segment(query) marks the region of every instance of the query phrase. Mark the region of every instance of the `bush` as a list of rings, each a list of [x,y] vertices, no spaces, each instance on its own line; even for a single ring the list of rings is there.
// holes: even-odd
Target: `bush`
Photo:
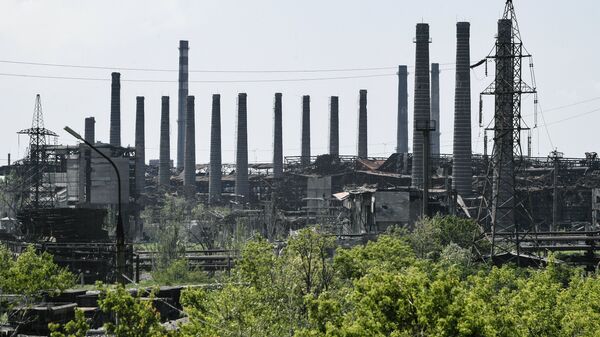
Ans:
[[[52,255],[46,252],[38,254],[32,245],[28,246],[15,260],[9,250],[4,246],[0,244],[0,291],[5,293],[18,294],[36,298],[41,296],[42,292],[47,292],[58,293],[74,285],[75,283],[75,276],[66,269],[60,267],[54,263]]]
[[[187,260],[183,259],[178,259],[171,262],[171,264],[162,269],[158,269],[152,272],[152,277],[155,282],[162,285],[186,284],[201,283],[206,283],[209,279],[208,275],[200,269],[190,269]]]

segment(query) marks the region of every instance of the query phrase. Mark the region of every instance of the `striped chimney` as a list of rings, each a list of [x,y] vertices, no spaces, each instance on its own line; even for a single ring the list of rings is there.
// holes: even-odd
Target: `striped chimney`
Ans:
[[[191,197],[195,195],[196,189],[195,174],[196,170],[195,145],[195,96],[187,96],[186,116],[185,145],[184,170],[184,186],[187,196]]]
[[[161,101],[161,116],[160,135],[159,158],[159,185],[167,187],[170,185],[170,178],[171,174],[170,169],[170,146],[169,123],[169,96],[162,96]]]
[[[110,145],[117,146],[121,146],[121,131],[120,102],[120,73],[114,71],[111,75],[112,80],[111,83],[111,104],[110,127]]]
[[[213,204],[220,202],[221,198],[222,188],[221,182],[222,178],[222,165],[221,142],[221,127],[220,104],[220,94],[213,94],[212,99],[211,135],[210,150],[209,182],[209,203]]]
[[[413,146],[412,173],[411,187],[423,188],[424,169],[423,165],[424,147],[425,140],[421,131],[417,131],[417,125],[416,121],[426,121],[430,119],[430,88],[429,65],[429,25],[425,23],[421,23],[416,26],[416,46],[415,79],[414,109]]]
[[[247,93],[238,93],[238,107],[237,130],[236,168],[235,187],[235,194],[238,196],[243,198],[242,201],[247,203],[249,194],[248,169],[248,165],[247,120]]]
[[[339,101],[338,96],[330,96],[330,115],[329,138],[329,154],[334,157],[339,157]]]
[[[274,131],[273,138],[274,136],[273,145],[273,175],[275,179],[280,179],[283,175],[283,160],[282,125],[282,94],[276,92],[274,102]]]
[[[135,144],[135,151],[136,155],[135,168],[136,190],[136,194],[139,195],[143,192],[145,185],[145,136],[144,123],[145,125],[144,116],[144,97],[139,95],[136,99],[136,109]]]
[[[310,96],[306,95],[302,97],[302,120],[301,143],[301,165],[306,166],[310,165],[311,160],[310,137]]]
[[[358,128],[358,157],[362,158],[366,158],[368,156],[367,145],[368,140],[367,133],[368,132],[367,125],[368,120],[367,115],[367,90],[362,89],[359,93],[359,105]]]
[[[187,40],[179,40],[179,63],[178,86],[178,116],[177,123],[178,127],[177,138],[177,169],[184,169],[185,136],[186,128],[186,112],[188,92],[188,81],[189,77],[188,68],[188,57],[189,45]]]

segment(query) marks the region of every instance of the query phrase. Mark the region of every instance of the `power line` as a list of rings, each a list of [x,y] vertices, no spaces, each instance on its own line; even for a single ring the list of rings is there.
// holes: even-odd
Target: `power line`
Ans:
[[[545,109],[544,112],[554,111],[563,109],[568,108],[579,105],[595,101],[600,100],[600,95],[596,97],[590,98],[585,100],[577,101],[567,104],[560,106],[554,107],[549,109]],[[523,117],[527,117],[535,115],[532,113],[528,114],[523,115]]]
[[[600,96],[598,96],[596,97],[581,101],[579,101],[569,104],[552,108],[550,109],[546,109],[545,112],[553,111],[578,105],[590,102],[595,101],[600,99]]]
[[[346,68],[302,69],[259,69],[255,70],[235,69],[213,70],[215,69],[194,69],[187,71],[191,73],[275,73],[305,73],[328,72],[340,72],[361,71],[390,70],[397,69],[397,66],[385,66],[381,67],[368,67]],[[178,72],[178,69],[158,68],[137,68],[129,67],[107,66],[81,65],[69,64],[51,63],[35,62],[8,60],[0,60],[0,63],[39,66],[86,69],[111,70],[141,71],[150,72]],[[440,65],[453,65],[456,63],[440,63]],[[412,68],[415,66],[406,66]]]
[[[194,80],[188,82],[191,83],[253,83],[276,82],[292,82],[313,81],[336,80],[341,80],[363,78],[371,78],[395,76],[397,74],[370,74],[368,75],[338,76],[334,77],[301,78],[265,79],[230,80]],[[62,76],[37,75],[12,73],[0,73],[0,76],[11,77],[36,78],[45,79],[77,80],[86,81],[109,81],[112,79],[106,78],[80,77]],[[178,83],[177,80],[138,79],[121,79],[121,82],[150,83]]]
[[[586,112],[575,115],[569,117],[554,121],[552,121],[548,123],[544,123],[545,126],[551,125],[566,121],[577,118],[582,117],[589,114],[600,111],[600,108],[597,108]]]

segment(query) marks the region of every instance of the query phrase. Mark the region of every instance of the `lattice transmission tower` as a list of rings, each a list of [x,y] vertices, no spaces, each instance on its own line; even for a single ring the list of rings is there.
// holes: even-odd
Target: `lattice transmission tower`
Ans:
[[[531,217],[524,205],[524,200],[517,192],[517,175],[523,168],[524,157],[522,152],[521,137],[523,132],[529,132],[530,129],[522,117],[522,95],[534,94],[534,103],[537,104],[537,95],[532,57],[524,48],[512,0],[507,0],[502,18],[498,22],[498,33],[494,47],[488,56],[472,67],[485,64],[487,73],[487,61],[495,61],[495,80],[480,94],[495,96],[494,117],[486,131],[493,133],[493,148],[489,162],[478,217],[479,221],[491,242],[491,256],[493,257],[500,252],[515,252],[519,257],[519,236],[533,229]],[[530,60],[531,85],[523,80],[522,68],[524,58]],[[480,101],[480,124],[482,114]]]
[[[54,194],[50,183],[44,174],[47,170],[48,162],[47,146],[49,143],[49,137],[59,137],[56,133],[44,127],[43,113],[40,94],[36,94],[36,98],[32,124],[31,128],[19,131],[18,134],[22,134],[29,135],[29,145],[24,163],[23,190],[25,198],[21,199],[25,202],[24,208],[45,208],[53,206]]]

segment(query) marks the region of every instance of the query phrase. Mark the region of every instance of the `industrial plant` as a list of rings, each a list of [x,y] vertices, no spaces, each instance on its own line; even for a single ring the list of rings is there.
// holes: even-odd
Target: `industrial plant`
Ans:
[[[248,128],[248,107],[252,102],[244,91],[237,95],[235,135],[224,133],[221,120],[223,100],[220,94],[190,90],[188,63],[194,57],[192,41],[178,41],[178,96],[160,98],[160,134],[146,133],[148,97],[122,95],[121,73],[111,72],[109,139],[96,138],[96,116],[82,116],[83,135],[77,125],[64,126],[70,138],[61,137],[44,125],[43,93],[31,98],[34,105],[32,126],[20,125],[18,133],[28,137],[28,149],[23,158],[12,158],[0,170],[5,185],[0,202],[0,240],[17,255],[31,245],[54,256],[54,261],[77,275],[81,284],[101,282],[137,283],[153,269],[157,252],[150,245],[164,229],[150,214],[156,215],[169,197],[185,200],[181,211],[189,216],[182,220],[184,235],[196,247],[182,253],[193,266],[208,272],[228,272],[235,265],[240,253],[230,244],[231,238],[261,236],[276,245],[303,228],[315,226],[344,246],[360,245],[396,228],[410,231],[421,218],[450,215],[473,220],[479,226],[479,236],[472,239],[490,247],[476,258],[494,265],[543,266],[553,253],[564,253],[560,261],[592,271],[600,262],[600,159],[593,151],[580,158],[566,158],[558,149],[542,157],[532,155],[531,130],[537,128],[523,119],[526,104],[528,112],[538,101],[532,57],[521,34],[512,1],[508,0],[489,51],[470,48],[470,22],[456,22],[455,88],[440,87],[440,64],[430,57],[430,24],[418,23],[414,32],[415,58],[397,66],[397,96],[387,98],[397,104],[397,114],[388,125],[397,134],[394,154],[384,157],[371,156],[369,146],[369,87],[356,91],[356,115],[340,110],[340,96],[329,96],[329,135],[311,133],[311,95],[302,96],[295,111],[284,111],[282,102],[288,98],[285,92],[273,92],[272,118],[262,131]],[[272,129],[272,162],[249,161],[248,139]],[[340,146],[340,119],[357,117],[356,150],[345,154]],[[298,114],[298,151],[288,151],[284,146],[283,114]],[[484,69],[490,85],[480,93],[480,102],[472,102],[471,69]],[[198,143],[196,114],[198,110],[210,111],[210,143]],[[135,102],[135,130],[124,130],[121,125],[123,105]],[[235,162],[223,162],[223,139],[235,136]],[[473,152],[472,129],[484,129],[484,153]],[[159,158],[150,158],[146,153],[147,137],[159,139]],[[454,107],[440,107],[440,90],[454,93]],[[440,133],[453,134],[452,151],[441,150]],[[199,162],[196,157],[197,148],[210,148],[209,162]],[[453,114],[453,128],[443,129],[440,114]],[[125,146],[120,137],[127,132],[135,133],[135,146]],[[316,152],[315,139],[328,138],[328,151]],[[198,107],[199,95],[210,97],[213,105]],[[171,136],[176,140],[176,158],[171,158]],[[483,118],[485,110],[494,117],[491,121]],[[409,80],[414,82],[414,92],[408,92]],[[414,103],[412,112],[408,108],[409,99]]]
[[[429,52],[429,23],[416,24],[414,72],[414,111],[408,112],[408,65],[398,65],[397,152],[386,158],[370,157],[368,146],[368,89],[358,91],[357,153],[339,153],[339,105],[337,96],[329,97],[329,152],[324,154],[311,151],[311,97],[305,94],[301,101],[301,153],[286,153],[282,141],[282,102],[286,93],[273,93],[273,161],[263,163],[249,163],[248,157],[247,94],[238,93],[235,163],[223,163],[221,157],[221,96],[212,94],[209,164],[196,162],[195,101],[188,88],[189,41],[179,41],[179,92],[176,103],[167,96],[161,97],[160,158],[146,160],[145,144],[144,117],[144,96],[135,97],[135,147],[124,147],[121,143],[121,110],[122,98],[120,73],[112,72],[110,103],[110,139],[106,143],[95,138],[95,116],[86,117],[83,137],[72,131],[81,143],[74,145],[61,145],[56,140],[57,134],[45,128],[41,95],[36,96],[33,124],[19,133],[29,136],[28,155],[0,168],[4,176],[13,175],[17,181],[2,204],[2,240],[16,247],[36,243],[68,262],[70,267],[90,275],[90,282],[114,275],[116,239],[123,242],[126,269],[133,273],[136,254],[132,244],[146,241],[153,224],[144,222],[139,215],[145,209],[159,206],[165,194],[182,196],[191,203],[227,207],[252,224],[247,233],[256,232],[272,240],[284,239],[290,232],[312,224],[322,225],[342,240],[374,236],[392,226],[411,227],[420,217],[449,214],[475,219],[481,226],[481,240],[490,240],[492,250],[485,255],[499,263],[513,259],[530,264],[554,251],[576,251],[582,253],[572,255],[573,263],[594,266],[600,261],[595,254],[600,204],[596,199],[600,192],[595,172],[600,163],[595,153],[587,153],[585,158],[564,158],[557,150],[545,157],[533,157],[530,152],[530,128],[522,119],[522,96],[537,94],[535,83],[526,83],[524,66],[530,56],[525,51],[510,0],[503,16],[498,22],[498,33],[492,52],[481,60],[473,60],[470,45],[470,23],[456,23],[456,70],[454,118],[454,139],[452,154],[443,154],[440,149],[439,63],[431,63]],[[493,137],[493,148],[480,154],[472,152],[471,129],[486,121],[472,119],[470,68],[495,66],[489,87],[481,93],[480,117],[486,95],[492,96],[494,120],[486,130],[486,137]],[[195,238],[206,247],[220,248],[214,238],[220,236],[209,222],[190,224],[189,230],[205,234]],[[177,158],[170,158],[170,125],[176,121]],[[413,113],[413,140],[408,139],[408,116]],[[122,222],[122,228],[114,227],[110,233],[105,224]],[[177,107],[176,119],[171,116],[171,104]],[[91,251],[71,248],[85,245]],[[68,143],[76,138],[60,140]]]

